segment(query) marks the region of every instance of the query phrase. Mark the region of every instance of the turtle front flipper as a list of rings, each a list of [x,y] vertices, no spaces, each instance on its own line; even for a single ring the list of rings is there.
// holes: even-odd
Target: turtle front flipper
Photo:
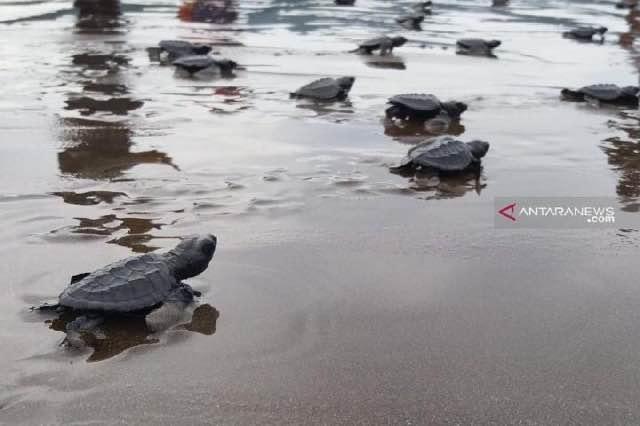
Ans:
[[[185,308],[192,303],[195,297],[199,297],[201,293],[195,290],[187,284],[181,284],[171,291],[160,307],[150,312],[145,318],[145,323],[150,330],[154,332],[165,330],[172,326],[176,325],[185,317]]]

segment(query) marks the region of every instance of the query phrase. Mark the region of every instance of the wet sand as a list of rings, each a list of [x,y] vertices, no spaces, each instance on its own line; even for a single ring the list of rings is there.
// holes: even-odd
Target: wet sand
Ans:
[[[615,9],[612,3],[515,1],[505,10],[470,2],[441,2],[419,32],[400,31],[393,22],[399,3],[359,0],[354,8],[323,6],[321,1],[232,1],[210,24],[183,21],[195,13],[172,3],[103,3],[98,11],[90,4],[0,2],[0,35],[5,42],[0,107],[0,253],[3,296],[0,300],[0,424],[132,423],[181,424],[632,424],[640,422],[637,256],[640,239],[637,230],[504,230],[494,228],[494,196],[610,196],[629,212],[637,211],[640,186],[638,111],[559,102],[558,89],[599,82],[638,84],[633,14]],[[141,338],[154,340],[98,360],[60,346],[63,336],[26,308],[57,296],[70,277],[131,254],[172,247],[178,235],[208,231],[218,235],[219,247],[209,270],[189,282],[200,291],[215,329],[180,328]],[[460,100],[470,105],[455,133],[492,142],[480,179],[445,180],[427,185],[387,172],[421,136],[384,127],[383,112],[389,95],[417,91]],[[247,67],[232,79],[196,80],[177,78],[171,69],[150,62],[145,49],[166,37],[213,43],[215,50]],[[288,92],[320,76],[356,75],[348,101],[321,107],[288,99]],[[382,64],[346,53],[357,41],[382,32],[407,34],[413,41]],[[503,39],[495,59],[456,56],[450,46],[462,35]],[[600,24],[610,28],[604,44],[584,44],[561,38],[560,32],[575,24]]]

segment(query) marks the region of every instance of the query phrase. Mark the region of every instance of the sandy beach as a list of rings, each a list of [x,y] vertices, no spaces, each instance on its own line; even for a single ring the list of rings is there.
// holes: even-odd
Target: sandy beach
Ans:
[[[513,0],[507,8],[491,8],[487,2],[442,0],[417,32],[399,28],[393,18],[412,3],[357,0],[355,7],[336,7],[332,1],[254,0],[226,2],[215,22],[196,22],[186,4],[148,0],[135,3],[103,2],[99,13],[82,3],[0,1],[0,37],[3,41],[0,99],[0,290],[0,424],[634,424],[640,422],[638,229],[496,229],[494,198],[507,196],[612,197],[620,208],[637,215],[640,191],[638,110],[560,102],[559,89],[597,83],[638,85],[635,13],[614,8],[614,2]],[[72,275],[93,270],[125,256],[174,247],[179,236],[205,232],[216,234],[219,246],[208,270],[188,282],[201,293],[201,323],[151,335],[124,326],[94,360],[90,352],[61,347],[65,334],[49,328],[52,316],[28,311],[30,306],[55,299]],[[387,99],[396,93],[431,93],[470,104],[455,132],[464,140],[483,139],[492,143],[479,179],[463,178],[424,182],[388,172],[426,134],[390,127],[383,117]],[[146,49],[169,37],[205,43],[243,66],[232,79],[184,79],[149,59]],[[346,101],[323,105],[289,99],[290,92],[318,77],[352,75],[357,79]],[[381,33],[405,35],[411,41],[385,59],[348,54],[358,42]],[[494,59],[455,55],[455,39],[465,36],[502,39]],[[582,23],[608,26],[604,43],[581,43],[561,37],[562,31]]]

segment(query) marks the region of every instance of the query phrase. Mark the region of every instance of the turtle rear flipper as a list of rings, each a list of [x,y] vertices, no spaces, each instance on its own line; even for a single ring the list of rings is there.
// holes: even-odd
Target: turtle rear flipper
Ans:
[[[63,307],[59,304],[53,304],[45,303],[39,306],[33,306],[29,309],[32,311],[53,311],[58,312]]]

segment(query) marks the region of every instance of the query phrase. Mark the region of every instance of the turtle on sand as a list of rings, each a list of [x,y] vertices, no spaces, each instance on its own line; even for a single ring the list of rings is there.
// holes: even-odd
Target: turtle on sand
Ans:
[[[83,313],[66,326],[68,338],[83,332],[90,333],[100,325],[105,317],[116,315],[126,315],[137,314],[144,315],[148,326],[153,329],[165,316],[174,316],[201,294],[182,281],[200,274],[206,269],[215,251],[217,243],[216,237],[210,234],[185,237],[175,248],[163,254],[153,253],[130,257],[110,264],[93,272],[81,274],[72,277],[71,284],[59,295],[57,304],[44,304],[33,309],[47,311]]]
[[[415,146],[409,150],[406,157],[402,159],[399,165],[389,168],[393,172],[401,173],[410,170],[430,171],[436,173],[454,173],[467,171],[480,166],[481,158],[485,156],[489,149],[489,143],[484,141],[475,140],[470,142],[464,142],[447,135],[430,139]]]
[[[562,98],[567,101],[580,102],[584,102],[605,103],[617,105],[632,106],[637,107],[639,104],[639,96],[640,88],[636,86],[629,86],[621,87],[614,84],[597,84],[587,86],[574,90],[566,88],[561,91]]]
[[[493,49],[501,45],[501,41],[497,40],[488,40],[476,38],[466,38],[464,39],[457,40],[456,45],[456,53],[464,55],[487,56],[494,56]]]
[[[391,54],[394,48],[404,45],[408,40],[402,36],[392,37],[383,36],[363,41],[358,48],[352,51],[352,53],[367,54],[372,54],[376,50],[380,50],[380,55],[382,56],[387,54]]]
[[[192,76],[196,73],[201,71],[206,70],[218,73],[224,76],[230,76],[233,74],[233,70],[237,68],[238,64],[232,60],[226,59],[218,59],[205,55],[190,55],[188,56],[184,56],[173,61],[173,65],[177,68],[185,71]]]
[[[338,100],[342,100],[346,98],[355,81],[355,77],[345,76],[346,77],[334,78],[321,78],[300,88],[289,95],[293,98],[306,98],[324,101]]]
[[[455,101],[441,102],[435,95],[429,94],[401,94],[391,97],[388,101],[391,105],[386,111],[386,115],[388,119],[417,120],[425,121],[436,117],[443,116],[450,119],[459,119],[461,114],[468,108],[465,103]]]
[[[419,30],[421,29],[421,25],[425,18],[425,14],[421,13],[416,13],[402,16],[395,19],[396,22],[402,26],[408,29]]]
[[[601,41],[604,40],[604,35],[608,30],[607,28],[602,26],[598,27],[587,26],[585,27],[579,27],[562,33],[564,37],[578,40],[587,41],[592,41],[594,36],[598,35]]]

